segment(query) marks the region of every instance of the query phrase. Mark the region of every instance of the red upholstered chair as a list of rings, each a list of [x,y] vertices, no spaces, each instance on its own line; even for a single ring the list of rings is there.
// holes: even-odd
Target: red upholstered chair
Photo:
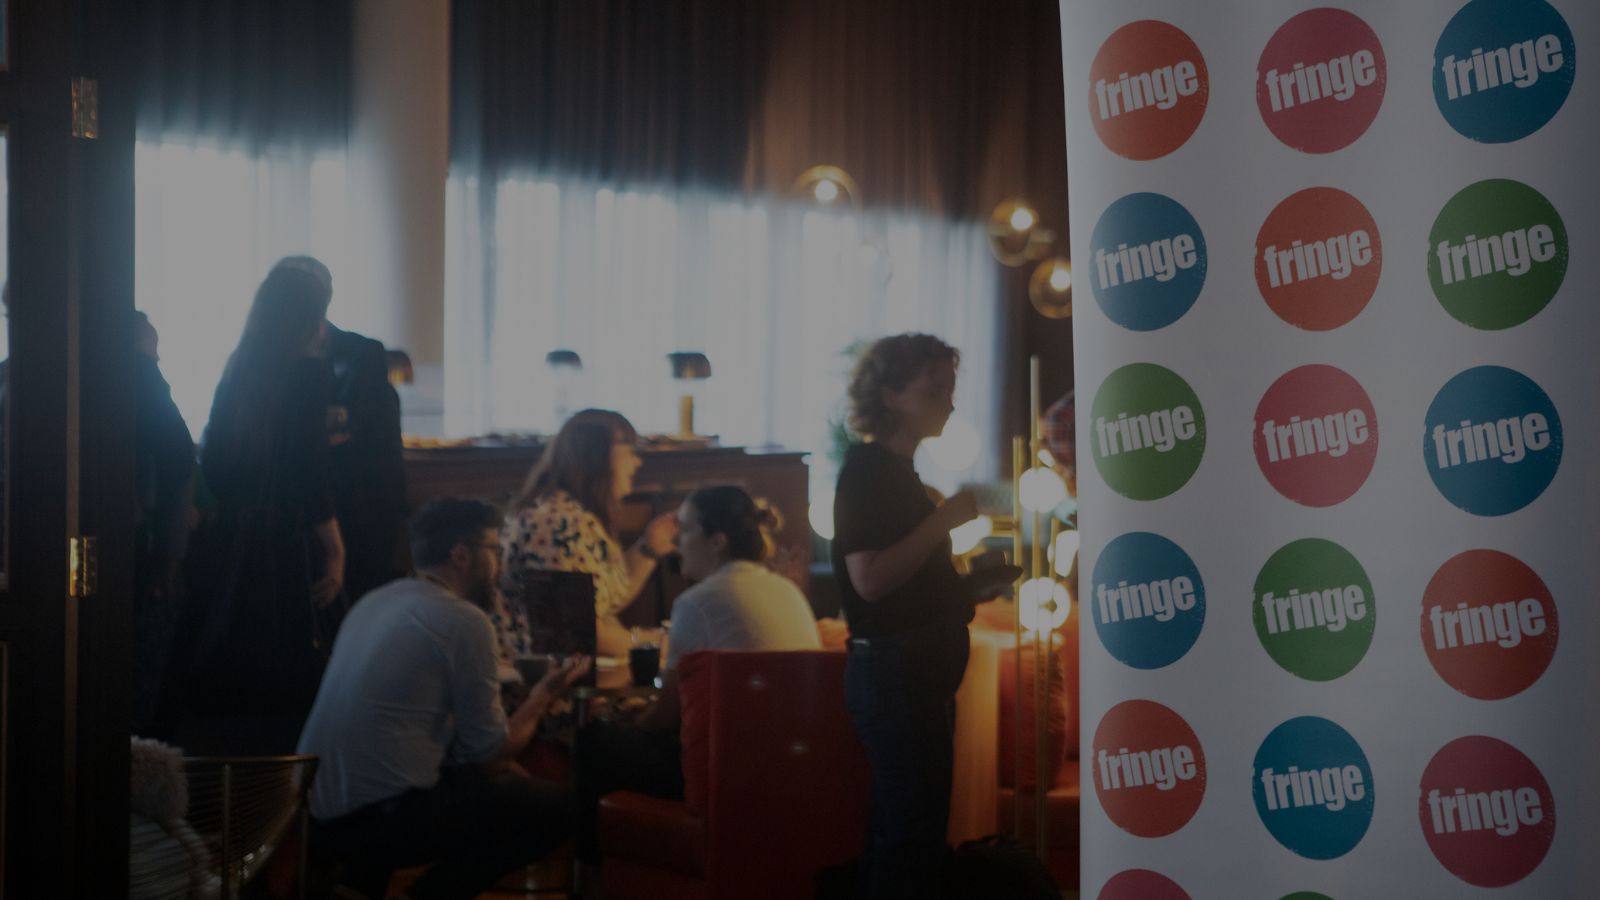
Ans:
[[[760,652],[714,652],[693,653],[680,663],[686,801],[665,801],[627,792],[612,793],[602,800],[599,817],[603,889],[612,900],[751,900],[810,900],[816,871],[859,856],[862,851],[868,804],[869,775],[865,754],[849,722],[844,699],[844,654],[824,651]]]

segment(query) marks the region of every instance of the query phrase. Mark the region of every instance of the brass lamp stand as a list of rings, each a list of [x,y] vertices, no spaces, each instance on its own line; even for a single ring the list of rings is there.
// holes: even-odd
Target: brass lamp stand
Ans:
[[[1017,614],[1014,625],[1014,680],[1016,696],[1013,720],[1013,764],[1016,801],[1013,805],[1013,832],[1020,838],[1023,831],[1022,793],[1023,773],[1021,740],[1023,732],[1021,709],[1022,663],[1025,630],[1033,632],[1034,660],[1034,695],[1033,714],[1035,754],[1034,809],[1034,834],[1036,855],[1044,861],[1048,848],[1047,799],[1053,775],[1047,737],[1055,630],[1067,617],[1070,596],[1049,571],[1042,536],[1044,515],[1065,497],[1065,487],[1052,469],[1041,464],[1044,455],[1040,412],[1039,357],[1030,357],[1030,434],[1026,440],[1020,435],[1012,439],[1013,510],[1013,558],[1020,567],[1024,556],[1023,514],[1025,506],[1032,517],[1028,538],[1026,577],[1015,588]],[[1051,517],[1050,546],[1054,546],[1059,530],[1059,522]]]

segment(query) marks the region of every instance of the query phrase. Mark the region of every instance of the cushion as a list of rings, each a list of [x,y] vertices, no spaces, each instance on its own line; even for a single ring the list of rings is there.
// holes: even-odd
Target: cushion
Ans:
[[[689,876],[704,877],[706,857],[706,833],[703,819],[689,814],[682,801],[662,799],[620,790],[601,799],[598,820],[600,841],[609,856],[621,856],[639,863],[646,863]]]

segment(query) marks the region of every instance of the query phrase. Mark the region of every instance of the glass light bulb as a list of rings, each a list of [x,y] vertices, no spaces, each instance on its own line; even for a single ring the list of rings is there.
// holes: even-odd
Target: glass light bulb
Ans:
[[[1011,213],[1009,223],[1015,231],[1028,231],[1035,223],[1036,219],[1032,210],[1024,206],[1020,206]]]
[[[953,554],[963,555],[975,549],[982,541],[993,533],[993,520],[985,515],[981,515],[960,525],[950,531]]]
[[[1076,530],[1064,530],[1057,535],[1054,547],[1054,567],[1057,574],[1063,577],[1069,575],[1080,546],[1080,533]]]
[[[947,422],[941,434],[924,442],[934,463],[947,472],[959,472],[968,468],[976,461],[980,447],[980,438],[975,428],[963,419],[952,416]]]
[[[814,195],[818,202],[826,204],[833,203],[838,197],[838,187],[836,183],[830,180],[824,180],[817,182],[813,190]]]
[[[1066,485],[1053,469],[1041,467],[1033,467],[1022,475],[1019,481],[1019,493],[1022,506],[1031,512],[1046,513],[1055,509],[1067,496]]]
[[[1065,587],[1050,577],[1027,580],[1020,587],[1018,612],[1023,628],[1037,633],[1058,628],[1065,622],[1070,613],[1071,598]]]
[[[1058,264],[1050,271],[1049,282],[1051,288],[1058,292],[1066,292],[1071,286],[1071,272],[1069,268]]]

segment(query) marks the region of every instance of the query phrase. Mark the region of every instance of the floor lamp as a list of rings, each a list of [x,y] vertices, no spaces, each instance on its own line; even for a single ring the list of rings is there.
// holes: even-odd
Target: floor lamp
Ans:
[[[1022,830],[1022,661],[1025,631],[1032,633],[1035,651],[1033,719],[1035,746],[1034,812],[1036,853],[1042,861],[1048,852],[1047,804],[1049,785],[1054,774],[1048,752],[1047,729],[1055,630],[1063,624],[1070,612],[1070,595],[1048,567],[1045,548],[1058,543],[1060,521],[1050,517],[1050,543],[1041,541],[1044,520],[1066,496],[1066,486],[1050,464],[1043,444],[1040,412],[1039,357],[1032,356],[1029,375],[1030,405],[1029,437],[1013,437],[1013,558],[1027,575],[1016,587],[1017,611],[1014,627],[1014,680],[1016,696],[1013,720],[1013,781],[1018,799],[1013,805],[1013,831],[1020,837]],[[1026,560],[1024,565],[1024,531],[1022,527],[1024,511],[1031,515]],[[1064,562],[1058,558],[1055,567],[1060,571]]]

